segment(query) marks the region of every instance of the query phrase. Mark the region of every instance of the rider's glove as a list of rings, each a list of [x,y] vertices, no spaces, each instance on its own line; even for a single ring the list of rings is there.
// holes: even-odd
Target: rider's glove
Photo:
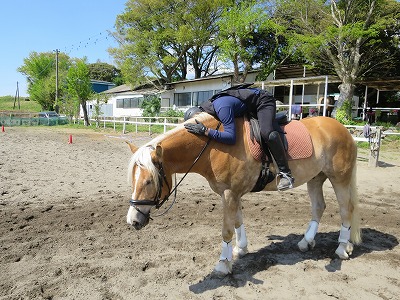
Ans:
[[[203,124],[196,119],[195,118],[196,124],[186,124],[184,125],[188,132],[200,135],[205,135],[205,133],[207,129]]]

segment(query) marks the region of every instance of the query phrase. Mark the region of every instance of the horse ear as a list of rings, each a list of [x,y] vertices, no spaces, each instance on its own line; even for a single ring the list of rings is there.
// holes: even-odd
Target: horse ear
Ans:
[[[138,147],[137,147],[133,144],[127,141],[126,142],[130,148],[133,154],[134,153],[138,150]]]
[[[160,144],[159,143],[156,147],[156,154],[159,159],[160,159],[162,158],[163,150]]]
[[[163,150],[160,144],[159,143],[156,147],[155,151],[152,154],[152,160],[155,161],[162,161],[162,158]]]

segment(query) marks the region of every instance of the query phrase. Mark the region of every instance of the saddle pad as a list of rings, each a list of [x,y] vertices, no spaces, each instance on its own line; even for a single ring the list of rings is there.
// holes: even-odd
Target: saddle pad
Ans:
[[[287,154],[288,160],[302,159],[307,158],[311,156],[313,152],[313,147],[311,138],[309,133],[307,129],[304,124],[296,120],[292,120],[286,125],[282,126],[283,131],[286,133],[286,137],[288,144],[288,149]],[[256,160],[261,161],[263,153],[262,148],[256,140],[252,140],[250,136],[250,122],[247,120],[245,120],[245,125],[246,133],[248,137],[248,142],[251,154]]]

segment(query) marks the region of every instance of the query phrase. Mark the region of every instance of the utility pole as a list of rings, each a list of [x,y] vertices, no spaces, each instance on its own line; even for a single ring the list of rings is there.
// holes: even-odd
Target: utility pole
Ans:
[[[55,110],[58,114],[59,113],[58,96],[59,92],[58,94],[58,81],[59,83],[58,76],[58,72],[59,74],[58,67],[58,59],[59,49],[57,49],[55,50],[56,54],[56,87],[55,104]]]
[[[20,111],[20,100],[19,91],[18,80],[17,83],[17,87],[15,96],[14,101],[14,105],[13,109],[15,109],[16,103],[17,98],[18,100],[18,108]]]

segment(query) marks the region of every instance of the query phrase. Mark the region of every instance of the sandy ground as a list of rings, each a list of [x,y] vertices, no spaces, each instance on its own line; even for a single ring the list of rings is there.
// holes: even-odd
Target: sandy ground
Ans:
[[[363,243],[356,248],[351,259],[347,261],[338,260],[334,255],[340,222],[337,205],[330,183],[324,185],[327,207],[316,240],[317,244],[313,252],[301,253],[297,248],[297,243],[302,237],[310,218],[310,208],[305,186],[284,193],[264,192],[245,195],[243,205],[250,253],[242,259],[234,262],[232,275],[219,279],[210,275],[220,253],[222,212],[219,197],[211,191],[204,179],[194,174],[187,177],[179,189],[177,203],[164,217],[155,218],[144,230],[136,231],[128,227],[125,221],[130,193],[126,178],[126,171],[130,153],[123,139],[128,139],[140,145],[152,138],[146,134],[121,136],[117,133],[47,128],[24,128],[14,127],[0,133],[0,299],[297,299],[400,299],[400,214],[400,151],[381,151],[379,168],[368,167],[365,151],[358,156],[358,177],[362,216]],[[68,144],[69,134],[73,134],[73,144]]]

